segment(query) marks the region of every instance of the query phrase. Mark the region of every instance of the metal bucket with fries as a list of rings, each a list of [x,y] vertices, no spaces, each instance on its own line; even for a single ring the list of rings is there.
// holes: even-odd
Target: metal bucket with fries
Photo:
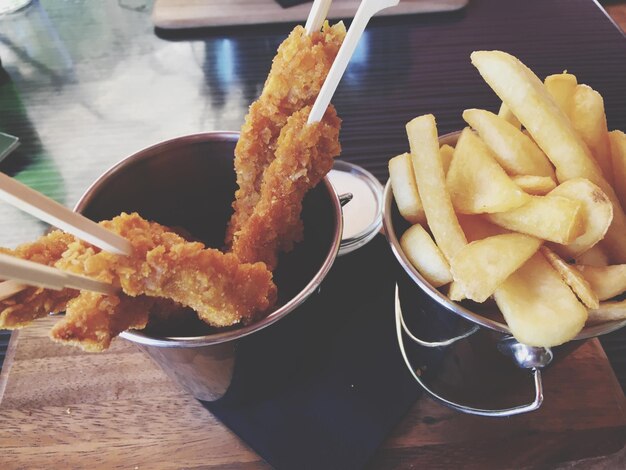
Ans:
[[[563,356],[577,346],[576,342],[606,334],[626,326],[626,320],[620,319],[588,324],[568,344],[554,348],[546,348],[529,346],[515,340],[508,325],[494,304],[480,304],[470,301],[454,302],[443,292],[434,287],[411,263],[400,243],[400,236],[411,226],[398,211],[390,181],[385,187],[383,199],[383,222],[385,233],[395,256],[410,282],[399,283],[405,290],[417,285],[421,292],[409,294],[418,297],[419,310],[430,319],[416,320],[420,326],[411,327],[411,317],[420,313],[403,307],[401,287],[396,287],[395,310],[398,342],[408,368],[416,380],[429,395],[445,405],[465,413],[495,417],[504,417],[533,411],[539,408],[543,401],[541,369],[551,364],[555,356]],[[458,342],[474,335],[488,337],[493,346],[493,354],[501,353],[511,357],[516,365],[531,372],[535,391],[533,400],[527,404],[503,409],[485,409],[464,405],[446,397],[428,385],[421,370],[412,364],[409,343],[424,348],[430,348],[445,354],[445,350]],[[461,133],[456,132],[442,136],[439,140],[440,144],[455,145]]]
[[[602,96],[568,72],[548,76],[543,82],[518,59],[502,51],[478,51],[471,54],[471,62],[502,102],[498,115],[483,109],[466,109],[461,115],[468,125],[462,132],[439,137],[433,115],[418,116],[406,125],[411,153],[397,156],[389,161],[390,178],[384,194],[384,226],[392,250],[408,277],[423,293],[416,309],[432,314],[432,320],[421,322],[418,335],[407,326],[409,317],[402,314],[401,295],[396,292],[396,319],[398,340],[405,360],[413,376],[434,398],[463,412],[486,416],[508,416],[535,410],[543,403],[541,369],[551,363],[555,353],[570,349],[582,340],[611,332],[626,325],[626,213],[626,134],[619,130],[609,132]],[[445,348],[483,331],[491,331],[498,350],[512,357],[520,368],[532,371],[536,397],[528,404],[498,409],[462,405],[431,390],[422,377],[423,370],[412,365],[404,343],[405,335],[422,348]],[[434,340],[432,324],[445,325],[450,314],[471,324],[464,332]]]

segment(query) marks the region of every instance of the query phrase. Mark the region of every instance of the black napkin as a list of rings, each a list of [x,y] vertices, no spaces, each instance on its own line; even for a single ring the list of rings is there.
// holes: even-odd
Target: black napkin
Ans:
[[[318,292],[296,310],[276,324],[293,331],[291,348],[306,351],[292,354],[280,340],[275,341],[277,351],[268,351],[266,357],[260,359],[258,353],[254,355],[255,360],[292,360],[295,372],[284,377],[286,383],[279,384],[279,377],[267,377],[265,382],[271,387],[248,395],[230,391],[219,401],[202,404],[231,429],[270,464],[278,469],[354,469],[363,467],[398,421],[405,415],[421,392],[406,368],[397,345],[394,318],[395,261],[384,238],[379,236],[365,247],[338,259]],[[253,360],[247,365],[237,364],[232,390],[251,390],[237,377],[245,374],[248,381],[253,364]],[[255,333],[239,346],[243,357],[246,348],[255,351]],[[258,334],[273,334],[272,326]]]

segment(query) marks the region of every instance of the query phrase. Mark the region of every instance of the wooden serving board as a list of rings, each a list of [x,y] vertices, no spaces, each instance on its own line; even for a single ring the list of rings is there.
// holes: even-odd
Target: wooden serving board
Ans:
[[[222,26],[294,22],[305,22],[311,8],[311,2],[287,8],[283,8],[273,0],[155,0],[153,12],[153,21],[156,27],[167,29],[179,29]],[[379,15],[395,15],[449,11],[457,10],[465,6],[469,0],[401,0],[399,5],[382,11]],[[328,15],[328,19],[352,18],[357,10],[360,0],[334,0]]]
[[[46,336],[53,321],[46,319],[29,328],[13,335],[0,381],[0,459],[3,469],[24,468],[122,468],[126,469],[213,468],[269,468],[254,452],[191,397],[182,391],[133,345],[118,339],[109,351],[101,354],[88,354],[52,343]],[[593,339],[545,372],[545,404],[538,412],[507,419],[489,419],[458,414],[426,398],[421,398],[380,449],[371,466],[375,468],[422,467],[429,468],[517,468],[611,454],[622,448],[626,439],[626,399],[598,342]],[[623,454],[603,459],[604,468],[623,468],[625,460]]]

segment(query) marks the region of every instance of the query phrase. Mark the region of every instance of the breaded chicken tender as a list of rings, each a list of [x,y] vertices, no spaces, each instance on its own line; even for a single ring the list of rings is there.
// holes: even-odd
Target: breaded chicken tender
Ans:
[[[29,287],[24,290],[0,302],[0,328],[9,329],[21,328],[28,325],[34,320],[45,316],[51,313],[56,313],[64,310],[67,302],[79,294],[78,290],[64,289],[60,291],[49,290],[36,287]],[[53,266],[61,257],[70,242],[73,241],[74,237],[61,231],[54,231],[31,243],[22,244],[14,250],[0,248],[0,252],[38,263]]]
[[[339,134],[340,120],[337,116],[334,107],[330,106],[321,122],[309,124],[307,122],[311,107],[307,106],[292,115],[281,132],[278,142],[275,158],[265,172],[259,200],[252,213],[235,234],[232,251],[242,262],[253,262],[262,261],[271,269],[275,268],[279,251],[290,251],[294,243],[302,239],[302,225],[300,217],[304,195],[310,189],[319,183],[332,167],[334,158],[340,153]]]
[[[90,292],[82,292],[78,296],[68,302],[65,317],[55,324],[50,333],[50,337],[55,341],[80,347],[84,350],[90,352],[99,352],[108,348],[112,339],[127,329],[143,329],[147,324],[150,310],[158,299],[146,296],[130,297],[123,294],[117,295],[106,295]]]
[[[235,211],[228,226],[225,243],[230,247],[235,235],[251,215],[261,196],[260,192],[264,173],[275,157],[278,137],[287,120],[293,113],[314,102],[347,33],[342,22],[331,26],[326,22],[321,31],[307,35],[303,26],[297,26],[279,47],[261,95],[257,101],[252,104],[246,117],[235,151],[235,165],[238,188],[233,205]]]
[[[195,310],[203,321],[214,326],[229,326],[242,321],[250,321],[273,305],[276,299],[276,287],[272,280],[272,274],[263,263],[242,264],[236,256],[205,247],[200,242],[189,242],[159,224],[147,221],[136,214],[123,214],[100,224],[131,242],[134,253],[130,256],[121,256],[102,251],[79,240],[74,240],[56,264],[57,268],[120,286],[127,295],[133,296],[145,295],[170,299]]]

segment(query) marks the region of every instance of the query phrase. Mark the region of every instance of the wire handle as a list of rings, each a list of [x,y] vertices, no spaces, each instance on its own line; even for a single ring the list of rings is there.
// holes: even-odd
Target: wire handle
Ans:
[[[403,331],[413,338],[418,339],[413,336],[405,325],[400,304],[399,295],[399,288],[396,283],[395,296],[395,310],[397,338],[401,353],[408,368],[417,383],[433,398],[437,401],[455,410],[470,414],[488,417],[508,417],[533,411],[538,409],[543,402],[543,389],[540,369],[536,367],[531,368],[535,391],[535,396],[532,402],[515,407],[503,409],[486,409],[476,408],[460,404],[449,400],[439,395],[428,387],[417,372],[413,368],[405,350],[403,335]],[[457,341],[474,333],[478,330],[478,325],[475,328],[458,337],[445,341],[439,342],[438,346],[445,346]],[[435,347],[427,345],[436,343],[422,342],[429,347]]]

